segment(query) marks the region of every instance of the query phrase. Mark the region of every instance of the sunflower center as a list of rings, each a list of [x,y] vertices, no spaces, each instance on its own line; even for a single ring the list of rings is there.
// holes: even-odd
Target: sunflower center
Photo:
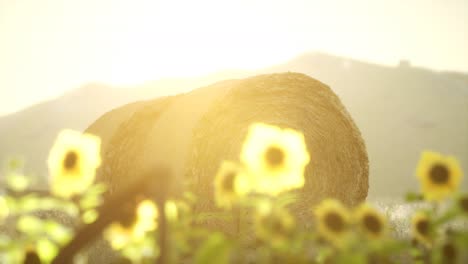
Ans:
[[[63,161],[63,165],[66,170],[72,170],[76,165],[78,161],[78,156],[76,152],[74,151],[69,151],[66,155]]]
[[[378,233],[381,231],[382,227],[382,225],[380,221],[374,216],[370,215],[366,215],[363,220],[364,225],[366,228],[368,230],[373,233]]]
[[[267,162],[270,166],[275,167],[280,166],[283,162],[285,157],[283,150],[278,147],[274,146],[270,146],[266,151],[265,154],[265,158]]]
[[[272,219],[272,223],[271,225],[273,230],[278,234],[283,235],[287,234],[287,230],[285,226],[279,218],[276,217]]]
[[[421,220],[416,224],[416,228],[419,233],[425,236],[428,234],[429,230],[429,222],[426,220]]]
[[[325,222],[329,229],[330,229],[335,232],[340,232],[344,229],[345,225],[343,218],[338,214],[334,212],[329,212],[331,213],[327,213],[325,217]]]
[[[459,204],[463,211],[468,213],[468,197],[464,197],[459,200]]]
[[[444,184],[448,182],[449,178],[449,172],[445,165],[439,164],[435,164],[437,165],[433,166],[430,172],[430,177],[433,182],[437,184]]]
[[[226,174],[222,183],[222,188],[226,191],[233,191],[234,187],[234,181],[236,174],[236,173],[231,171]]]
[[[447,243],[443,246],[442,250],[444,258],[444,259],[449,260],[454,260],[456,258],[457,254],[456,250],[453,244],[449,243]]]

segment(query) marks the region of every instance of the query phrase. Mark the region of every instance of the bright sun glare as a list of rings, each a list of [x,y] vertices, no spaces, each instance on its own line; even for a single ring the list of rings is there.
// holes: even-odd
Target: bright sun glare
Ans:
[[[288,31],[284,28],[284,34],[278,34],[278,26],[274,31],[270,29],[275,20],[274,16],[260,21],[258,15],[253,11],[255,7],[247,2],[241,2],[229,4],[212,1],[208,4],[213,9],[204,9],[198,8],[197,1],[189,1],[181,3],[177,1],[160,2],[147,0],[136,2],[118,2],[106,16],[107,22],[104,28],[94,28],[95,39],[100,39],[105,32],[113,45],[108,46],[108,41],[98,45],[109,57],[110,64],[107,70],[100,70],[97,77],[103,81],[115,84],[132,84],[154,79],[160,76],[194,76],[231,68],[252,69],[262,67],[283,61],[300,52],[300,47],[288,40]],[[107,8],[103,4],[102,11]]]
[[[244,0],[232,1],[210,0],[86,0],[74,1],[52,0],[30,1],[0,0],[0,89],[0,97],[9,98],[0,103],[0,114],[17,110],[37,102],[52,98],[90,82],[103,82],[118,86],[129,86],[167,77],[186,77],[233,69],[256,69],[283,63],[307,51],[322,51],[335,55],[394,66],[402,58],[409,59],[413,65],[445,70],[449,69],[466,71],[467,39],[465,34],[468,23],[466,4],[461,1],[437,1],[429,6],[422,0],[408,2],[360,0],[351,1],[337,0],[324,1],[316,0]]]

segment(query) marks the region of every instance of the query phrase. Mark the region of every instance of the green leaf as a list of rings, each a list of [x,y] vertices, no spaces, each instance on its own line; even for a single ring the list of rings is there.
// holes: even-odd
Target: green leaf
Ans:
[[[51,197],[45,197],[40,200],[40,203],[38,209],[45,210],[50,210],[59,209],[63,206],[62,205],[61,201]]]
[[[24,249],[14,245],[10,245],[10,246],[8,249],[8,250],[3,258],[0,258],[0,263],[21,263],[22,260],[24,255]]]
[[[16,214],[19,210],[18,201],[14,198],[10,196],[5,196],[7,197],[4,197],[6,204],[10,214]]]
[[[101,204],[102,202],[100,195],[96,194],[87,194],[86,196],[81,199],[79,203],[81,208],[84,210],[95,208]]]
[[[28,215],[20,217],[17,223],[17,229],[22,232],[30,236],[32,236],[40,234],[43,230],[43,223],[41,219],[33,216],[29,216]]]
[[[62,245],[69,241],[72,237],[73,233],[71,229],[66,227],[59,223],[51,220],[49,220],[44,223],[45,231],[53,241],[57,242],[58,244]]]
[[[12,158],[7,161],[7,169],[11,171],[15,171],[20,170],[24,167],[24,163],[25,163],[23,158],[17,157],[16,158]]]
[[[198,199],[196,195],[191,192],[184,192],[183,197],[188,203],[192,203],[192,204],[197,202]]]
[[[325,248],[321,248],[318,252],[318,253],[316,257],[316,261],[319,263],[325,263],[328,258],[332,256],[333,252],[333,250],[331,248],[327,247]]]
[[[299,197],[300,196],[296,193],[287,192],[289,193],[285,193],[279,196],[277,201],[275,202],[275,206],[280,207],[285,207],[298,201]]]
[[[28,212],[37,210],[40,204],[39,199],[36,195],[32,194],[23,197],[18,200],[18,204],[20,208],[23,212]]]
[[[0,222],[7,218],[8,217],[10,212],[7,201],[4,197],[0,196]]]
[[[39,256],[43,263],[44,262],[49,263],[57,254],[58,253],[58,249],[56,245],[49,240],[47,239],[40,239],[37,243],[37,251]]]
[[[194,215],[194,219],[192,219],[196,222],[203,222],[209,220],[217,219],[222,220],[232,220],[232,213],[230,212],[203,212],[196,215]]]
[[[97,183],[93,185],[92,185],[88,191],[89,193],[98,194],[102,194],[106,192],[107,190],[108,189],[106,184],[102,183]]]
[[[13,191],[20,192],[26,190],[29,185],[29,180],[26,176],[18,174],[12,173],[14,174],[9,174],[6,178],[6,182],[9,188],[13,190]]]
[[[178,211],[177,207],[176,202],[172,200],[168,200],[165,204],[165,210],[166,218],[170,221],[176,221],[178,217]]]
[[[3,234],[0,234],[0,248],[3,248],[7,246],[11,243],[11,239],[7,236]]]
[[[367,259],[365,255],[359,252],[348,252],[340,254],[339,254],[336,260],[336,263],[349,264],[363,264],[367,263]]]
[[[82,216],[82,220],[85,224],[89,224],[95,222],[98,217],[98,212],[95,210],[89,210],[85,212],[84,213]]]
[[[229,263],[230,252],[232,247],[231,243],[227,240],[225,238],[221,233],[213,233],[201,246],[196,253],[195,259],[195,263],[200,264],[215,264]]]
[[[438,226],[446,223],[452,220],[457,217],[458,213],[457,210],[450,210],[446,212],[438,218],[433,221],[433,225],[436,226]]]
[[[423,201],[424,199],[422,195],[422,194],[412,192],[408,192],[405,197],[406,202],[416,202]]]

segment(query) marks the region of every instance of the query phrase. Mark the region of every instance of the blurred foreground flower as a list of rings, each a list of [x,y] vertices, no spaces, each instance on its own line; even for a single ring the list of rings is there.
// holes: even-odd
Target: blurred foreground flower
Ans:
[[[79,132],[70,130],[62,130],[59,135],[50,152],[48,160],[48,164],[50,175],[51,190],[55,195],[68,198],[76,194],[80,194],[86,190],[94,181],[96,170],[101,165],[100,150],[100,138],[90,134],[83,134]]]
[[[215,188],[215,198],[216,202],[219,207],[227,208],[231,208],[234,203],[241,197],[246,195],[250,187],[248,181],[247,175],[245,174],[240,166],[233,162],[228,161],[224,161],[221,165],[214,182]]]
[[[433,201],[439,201],[447,197],[457,190],[460,184],[462,177],[462,171],[458,161],[455,157],[449,156],[444,156],[435,152],[426,151],[422,153],[416,172],[417,176],[421,183],[422,192],[426,200]]]
[[[295,223],[293,216],[284,208],[273,208],[267,205],[259,208],[256,212],[255,219],[255,228],[257,236],[261,239],[275,247],[279,247],[286,246],[288,241],[292,234],[294,229]]]
[[[411,228],[414,240],[415,239],[420,243],[426,246],[430,246],[432,244],[431,231],[432,233],[430,220],[427,214],[428,213],[422,212],[421,211],[414,214],[411,220]]]
[[[349,229],[350,215],[348,209],[337,200],[333,199],[326,199],[321,202],[315,209],[315,214],[318,225],[318,231],[323,237],[334,245],[339,247],[343,246],[347,239],[349,233]]]
[[[9,214],[9,209],[6,200],[3,196],[0,196],[0,222],[7,218]]]
[[[378,239],[382,238],[385,234],[387,227],[387,225],[385,217],[373,207],[367,204],[361,204],[356,210],[354,214],[355,215],[355,219],[358,224],[360,228],[368,238],[373,239]]]
[[[309,162],[310,158],[306,148],[305,140],[303,134],[292,129],[282,129],[275,126],[259,123],[251,125],[245,141],[243,145],[240,157],[254,183],[253,190],[260,193],[275,195],[291,189],[304,187],[304,171],[306,166]]]
[[[136,210],[136,216],[131,219],[128,223],[113,223],[108,227],[104,233],[104,237],[109,241],[111,245],[115,250],[119,250],[123,248],[128,244],[133,242],[137,242],[143,240],[146,233],[155,230],[157,227],[157,221],[158,213],[156,205],[152,201],[148,200],[143,200],[145,201],[140,202]]]
[[[26,190],[28,188],[29,184],[29,179],[25,176],[21,174],[13,173],[6,176],[6,182],[9,188],[14,191],[17,192],[22,192]]]

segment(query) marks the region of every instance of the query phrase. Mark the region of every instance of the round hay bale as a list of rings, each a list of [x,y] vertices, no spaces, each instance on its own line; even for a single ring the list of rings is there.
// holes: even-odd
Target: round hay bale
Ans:
[[[140,173],[157,164],[167,164],[172,170],[172,194],[178,194],[188,187],[202,198],[202,209],[212,208],[213,178],[222,160],[237,160],[248,128],[252,122],[262,122],[279,126],[292,128],[303,132],[312,159],[305,172],[305,187],[299,191],[301,203],[309,207],[325,197],[337,198],[349,205],[353,205],[366,199],[368,187],[368,158],[360,132],[338,98],[328,86],[304,74],[292,73],[282,73],[256,76],[241,80],[225,81],[201,88],[185,94],[146,103],[118,126],[114,125],[114,133],[106,132],[111,135],[103,149],[103,167],[98,176],[114,189],[125,185],[135,174]]]
[[[239,160],[239,154],[249,126],[254,122],[261,122],[302,131],[305,136],[307,147],[311,155],[311,161],[306,169],[304,189],[298,190],[299,202],[293,205],[293,210],[302,223],[309,222],[311,207],[323,198],[330,197],[338,198],[346,204],[352,206],[366,199],[368,188],[368,158],[360,132],[338,98],[329,87],[318,81],[305,75],[296,73],[284,73],[257,76],[241,80],[232,80],[216,83],[185,94],[127,105],[106,114],[96,121],[87,131],[99,135],[103,139],[102,152],[103,163],[98,173],[98,179],[107,183],[112,191],[116,191],[126,186],[136,176],[159,164],[165,164],[172,170],[169,194],[176,196],[188,188],[199,196],[198,210],[214,210],[213,195],[213,179],[222,160]],[[105,261],[109,257],[102,245],[90,255],[93,260]],[[223,223],[207,223],[212,227],[220,227],[226,231],[233,231]]]
[[[186,165],[186,179],[195,180],[192,189],[208,203],[201,207],[212,207],[213,178],[222,160],[239,160],[239,154],[250,123],[261,122],[296,129],[304,133],[311,160],[305,172],[305,187],[299,191],[299,207],[304,207],[302,211],[307,215],[312,205],[327,197],[334,197],[351,206],[366,199],[368,188],[368,157],[360,132],[338,98],[329,87],[303,74],[287,73],[283,74],[264,75],[245,79],[235,85],[204,114],[193,131],[193,139]]]

